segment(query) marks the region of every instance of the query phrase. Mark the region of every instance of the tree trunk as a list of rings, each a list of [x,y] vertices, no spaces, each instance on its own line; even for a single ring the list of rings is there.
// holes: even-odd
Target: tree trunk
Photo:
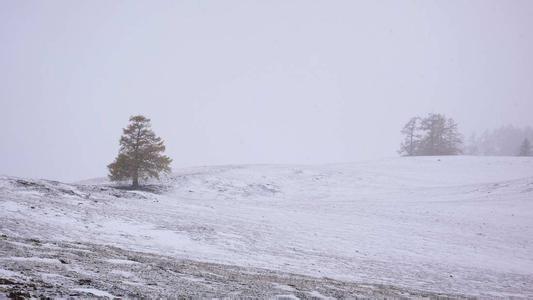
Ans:
[[[133,177],[132,187],[136,189],[139,187],[139,180],[137,172]]]

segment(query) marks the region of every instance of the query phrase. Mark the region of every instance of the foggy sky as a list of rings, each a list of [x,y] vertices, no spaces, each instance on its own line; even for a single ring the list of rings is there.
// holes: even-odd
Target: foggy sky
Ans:
[[[143,114],[151,118],[155,132],[166,141],[168,155],[174,159],[174,167],[200,165],[250,163],[319,163],[356,161],[395,156],[401,139],[399,130],[410,117],[434,112],[443,113],[457,120],[464,135],[508,124],[520,126],[533,125],[533,1],[177,1],[30,1],[0,0],[0,174],[71,181],[107,175],[106,165],[117,155],[119,137],[130,115]]]

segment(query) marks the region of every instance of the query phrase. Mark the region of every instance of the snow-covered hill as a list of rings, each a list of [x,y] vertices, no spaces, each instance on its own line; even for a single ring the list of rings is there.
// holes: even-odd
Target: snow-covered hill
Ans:
[[[421,158],[401,158],[362,163],[316,166],[263,165],[202,167],[179,170],[156,193],[120,190],[104,184],[66,184],[50,181],[0,177],[0,230],[4,253],[0,260],[0,278],[19,279],[29,276],[15,267],[28,261],[32,251],[21,251],[30,239],[53,243],[50,249],[64,245],[91,245],[179,259],[296,274],[313,278],[329,278],[342,282],[391,285],[403,291],[407,290],[489,297],[504,296],[533,297],[533,159],[508,157],[425,157]],[[326,295],[328,291],[295,292],[287,288],[285,293],[295,295]],[[118,280],[123,286],[145,284],[126,277]],[[38,259],[50,259],[51,252],[40,251]],[[26,258],[5,254],[15,249]],[[280,289],[272,284],[271,290]],[[51,262],[41,261],[42,266]]]

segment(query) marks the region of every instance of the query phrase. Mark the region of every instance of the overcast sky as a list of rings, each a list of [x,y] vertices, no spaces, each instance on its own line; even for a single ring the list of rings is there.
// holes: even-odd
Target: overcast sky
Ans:
[[[437,112],[455,118],[464,134],[513,123],[518,126],[533,125],[533,1],[232,1],[34,1],[0,0],[0,174],[71,181],[107,175],[106,165],[117,155],[119,137],[131,114],[143,114],[151,118],[155,132],[166,141],[168,155],[174,159],[174,167],[219,164],[262,163],[318,163],[358,161],[395,156],[401,138],[399,130],[411,116]]]

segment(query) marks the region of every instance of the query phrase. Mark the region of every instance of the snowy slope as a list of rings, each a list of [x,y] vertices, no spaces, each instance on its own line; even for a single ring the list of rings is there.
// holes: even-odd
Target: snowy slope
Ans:
[[[104,185],[72,184],[0,176],[0,233],[17,238],[35,238],[55,241],[86,242],[117,246],[124,249],[194,260],[257,268],[356,282],[385,284],[427,291],[464,294],[483,297],[508,296],[533,297],[533,159],[508,157],[426,157],[422,158],[402,158],[362,163],[316,166],[297,166],[271,165],[200,167],[180,170],[171,177],[160,194],[119,190]]]

